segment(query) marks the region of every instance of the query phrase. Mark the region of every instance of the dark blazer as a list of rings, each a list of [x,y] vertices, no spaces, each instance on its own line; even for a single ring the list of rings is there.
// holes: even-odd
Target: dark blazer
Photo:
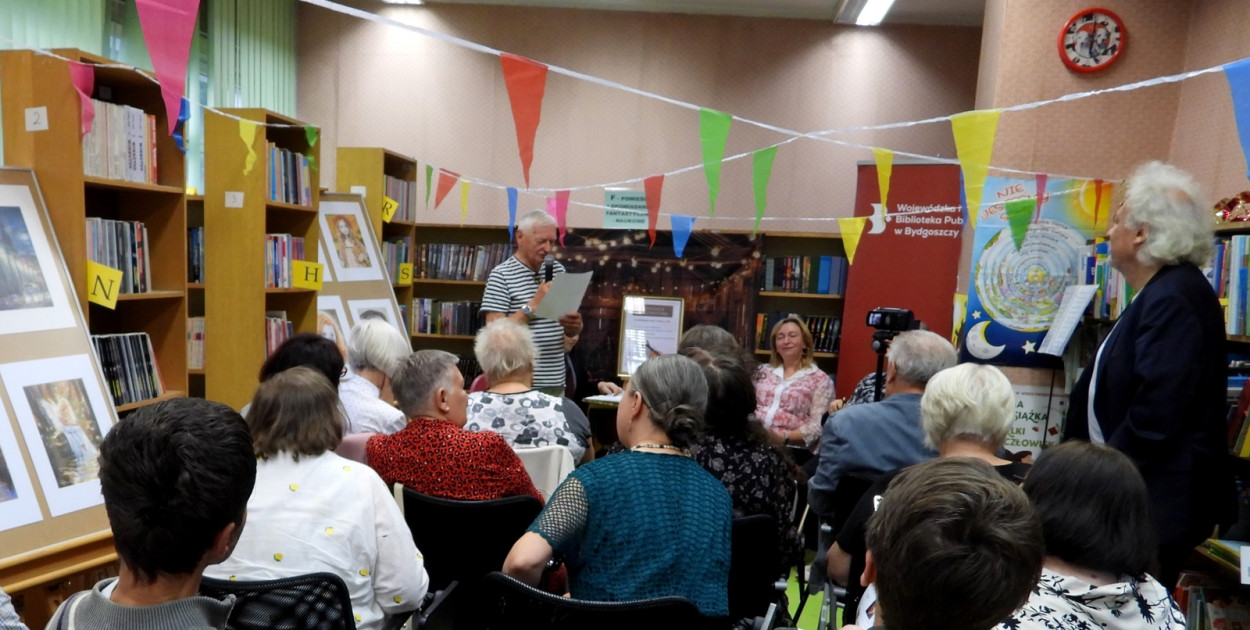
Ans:
[[[1152,513],[1161,544],[1196,545],[1210,535],[1215,522],[1230,522],[1236,516],[1236,498],[1226,434],[1226,338],[1222,309],[1207,279],[1196,266],[1184,264],[1160,268],[1126,310],[1103,345],[1093,410],[1107,444],[1132,457],[1142,473],[1149,491]],[[1073,389],[1063,438],[1089,440],[1087,405],[1093,358]]]

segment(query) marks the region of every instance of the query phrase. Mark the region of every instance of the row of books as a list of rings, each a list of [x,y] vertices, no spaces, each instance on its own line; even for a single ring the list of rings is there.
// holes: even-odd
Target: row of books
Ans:
[[[91,99],[95,108],[95,117],[90,131],[82,137],[84,175],[88,176],[150,184],[157,184],[156,117],[134,107]]]
[[[91,339],[111,395],[115,405],[123,405],[155,398],[165,393],[150,338],[145,332],[105,335],[92,335]]]
[[[840,333],[841,321],[839,317],[831,316],[799,316],[806,324],[813,339],[813,351],[824,353],[838,353],[840,345]],[[785,318],[797,314],[781,312],[757,313],[756,334],[757,341],[755,348],[762,350],[772,350],[772,329],[775,324]]]
[[[194,370],[203,370],[205,365],[205,317],[188,317],[187,322],[187,368]]]
[[[479,364],[474,357],[460,356],[458,364],[458,368],[462,375],[467,386],[473,382],[473,380],[483,373]]]
[[[204,283],[205,258],[204,235],[204,227],[196,227],[188,230],[188,283]]]
[[[845,294],[848,263],[847,258],[835,256],[784,256],[784,257],[766,257],[763,264],[763,279],[762,290],[797,293],[833,295]]]
[[[416,218],[415,206],[417,195],[417,186],[415,181],[408,181],[386,175],[385,180],[385,195],[397,202],[398,206],[391,221],[415,222]]]
[[[266,357],[270,356],[281,344],[294,334],[293,322],[288,321],[286,311],[267,311],[265,321],[265,331]]]
[[[312,181],[309,162],[307,156],[277,146],[273,143],[267,143],[268,151],[268,201],[311,206],[312,202]]]
[[[433,243],[435,244],[420,244],[416,264],[415,277],[429,279],[485,281],[493,268],[503,263],[512,253],[510,244],[471,245]]]
[[[1098,243],[1093,246],[1093,252],[1084,259],[1080,273],[1086,284],[1094,284],[1098,287],[1092,300],[1089,310],[1091,316],[1103,319],[1117,319],[1135,296],[1135,291],[1125,280],[1122,274],[1111,266],[1105,243]]]
[[[481,326],[479,311],[481,307],[481,301],[444,301],[428,298],[418,298],[413,300],[411,330],[412,334],[471,335],[475,335]]]
[[[1250,329],[1250,317],[1246,317],[1250,309],[1250,293],[1247,289],[1248,263],[1247,258],[1250,254],[1250,235],[1234,235],[1217,241],[1213,260],[1207,272],[1214,289],[1222,300],[1226,300],[1227,307],[1225,320],[1227,334],[1236,335],[1246,335]]]
[[[385,240],[381,242],[383,264],[387,275],[393,284],[399,282],[399,267],[401,263],[411,263],[413,242],[411,237],[403,237]]]
[[[144,223],[136,221],[120,221],[91,217],[87,217],[86,225],[87,257],[92,261],[123,272],[122,281],[118,289],[120,293],[142,293],[150,290],[150,257],[148,249],[148,233]],[[106,287],[106,291],[112,288]]]
[[[304,239],[287,234],[267,234],[265,256],[266,288],[292,288],[291,264],[293,260],[305,260],[304,247]]]
[[[1173,597],[1186,619],[1186,630],[1227,630],[1239,628],[1250,628],[1250,595],[1223,578],[1194,571],[1183,571],[1179,577]],[[1210,556],[1217,558],[1231,570],[1240,569],[1240,547],[1243,543],[1236,541],[1209,539],[1200,546]]]

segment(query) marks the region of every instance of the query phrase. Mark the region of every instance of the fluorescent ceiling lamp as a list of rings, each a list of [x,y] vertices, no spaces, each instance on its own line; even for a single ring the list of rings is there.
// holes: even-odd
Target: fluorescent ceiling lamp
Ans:
[[[878,25],[884,18],[894,3],[894,0],[868,0],[859,13],[856,19],[856,24],[862,26],[871,26]]]
[[[389,4],[398,4],[419,5],[424,4],[423,0],[380,0],[384,3]]]

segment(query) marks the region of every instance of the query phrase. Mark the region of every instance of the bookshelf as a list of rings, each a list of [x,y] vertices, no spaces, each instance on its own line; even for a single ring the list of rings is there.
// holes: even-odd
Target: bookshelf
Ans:
[[[189,323],[195,318],[203,318],[205,305],[205,284],[202,280],[203,270],[200,270],[201,277],[199,282],[190,282],[191,268],[191,261],[188,255],[188,270],[187,297],[188,319]],[[206,373],[203,367],[194,367],[192,359],[192,350],[188,345],[188,396],[206,398],[205,382]],[[200,195],[188,195],[186,199],[187,225],[188,230],[204,228],[204,197]],[[188,236],[188,249],[192,246],[189,234]],[[188,329],[188,336],[192,331]]]
[[[416,186],[418,167],[416,160],[387,149],[363,147],[339,147],[337,151],[336,181],[339,191],[348,193],[363,190],[365,203],[376,234],[381,241],[406,239],[411,246],[415,241],[415,234]],[[415,287],[410,283],[406,284],[395,281],[397,270],[388,266],[387,271],[391,279],[397,303],[406,308],[410,316]],[[391,222],[383,221],[383,196],[391,196],[401,204]],[[391,195],[397,179],[407,191],[402,199]],[[407,262],[414,262],[415,253],[410,252]],[[380,241],[379,252],[384,247]]]
[[[305,260],[318,261],[319,230],[317,220],[319,186],[317,169],[309,168],[310,205],[269,201],[271,158],[267,144],[313,158],[314,163],[320,163],[318,144],[309,147],[303,123],[264,109],[248,108],[205,113],[205,192],[202,210],[206,244],[204,289],[200,290],[205,324],[204,396],[239,409],[249,401],[256,385],[256,373],[266,357],[266,311],[284,311],[296,332],[313,332],[316,324],[316,292],[309,289],[266,289],[266,234],[285,233],[305,239]],[[257,126],[252,147],[257,159],[249,172],[243,172],[248,150],[240,135],[240,121],[230,116],[265,124],[295,125],[291,127]]]
[[[143,183],[85,175],[84,143],[80,136],[80,99],[71,82],[68,62],[28,50],[0,51],[0,103],[3,109],[4,153],[7,165],[33,168],[36,174],[75,290],[92,335],[145,332],[151,341],[164,391],[161,396],[116,407],[119,414],[165,399],[186,394],[188,382],[185,335],[187,308],[185,181],[184,157],[167,131],[167,120],[159,86],[131,69],[96,67],[93,99],[133,107],[154,118],[155,182]],[[148,234],[147,250],[151,273],[145,293],[122,294],[112,310],[87,301],[88,218],[143,222]],[[82,63],[100,66],[115,62],[74,49],[57,49],[55,54]],[[47,130],[26,131],[26,109],[47,107]],[[97,105],[94,125],[99,133],[107,123],[103,107]]]
[[[843,310],[843,295],[832,287],[823,291],[818,291],[820,257],[844,258],[845,254],[840,237],[793,233],[767,233],[762,236],[760,248],[761,266],[757,283],[756,304],[757,314],[762,315],[777,312],[798,314],[805,319],[823,317],[841,319]],[[835,374],[837,366],[836,339],[836,333],[830,330],[824,334],[835,336],[830,340],[831,350],[813,352],[816,364],[823,370],[831,375]],[[795,281],[787,288],[782,276],[781,265],[774,269],[772,285],[767,284],[768,258],[782,259],[793,256]],[[755,353],[763,362],[771,354],[762,344],[771,330],[772,322],[768,322],[767,327],[759,327],[757,318]],[[803,258],[810,261],[806,276],[801,276]],[[819,330],[812,331],[817,343],[821,342]],[[836,283],[836,270],[831,269],[829,276]]]
[[[422,245],[452,244],[459,245],[480,245],[509,244],[509,235],[506,227],[468,226],[464,227],[425,225],[416,225],[415,232],[414,270],[424,267],[419,259]],[[449,301],[481,301],[486,284],[485,280],[457,280],[430,278],[430,269],[423,273],[415,270],[411,298],[427,298]],[[445,350],[470,359],[474,357],[473,346],[477,326],[473,326],[475,334],[436,334],[414,333],[410,323],[410,331],[415,349],[435,348]],[[410,321],[417,316],[409,298],[408,305]]]

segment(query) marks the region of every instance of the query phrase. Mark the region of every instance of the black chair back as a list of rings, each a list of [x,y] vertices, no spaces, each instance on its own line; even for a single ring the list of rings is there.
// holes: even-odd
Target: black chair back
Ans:
[[[356,630],[349,592],[342,579],[331,573],[314,573],[294,577],[263,581],[238,581],[202,578],[199,594],[217,599],[223,599],[228,595],[235,595],[236,601],[227,623],[226,630]]]
[[[492,572],[485,577],[478,592],[478,611],[471,627],[484,630],[579,630],[592,628],[596,630],[686,630],[704,627],[706,622],[699,616],[697,607],[689,599],[673,596],[633,601],[611,602],[596,602],[567,598],[550,594],[529,586],[498,572]]]
[[[482,501],[463,501],[433,497],[421,494],[405,487],[403,493],[405,520],[422,555],[430,580],[430,591],[445,589],[453,580],[459,582],[461,589],[472,589],[487,573],[501,569],[509,551],[541,511],[542,505],[536,498],[527,495]]]
[[[782,560],[777,521],[771,516],[762,514],[735,518],[732,525],[731,562],[729,577],[729,606],[731,619],[740,619],[765,615],[770,604],[777,602],[778,592],[775,586],[780,577],[779,569]]]

